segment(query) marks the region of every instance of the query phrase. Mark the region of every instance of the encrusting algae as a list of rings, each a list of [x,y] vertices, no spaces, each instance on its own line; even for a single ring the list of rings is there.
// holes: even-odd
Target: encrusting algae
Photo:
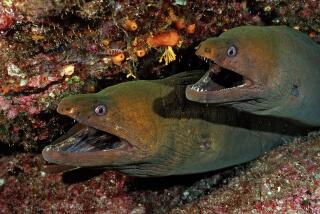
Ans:
[[[152,213],[154,210],[159,213],[169,213],[172,208],[179,206],[173,213],[204,213],[208,212],[231,213],[269,212],[273,210],[296,213],[320,213],[319,192],[320,179],[318,167],[309,164],[318,163],[316,148],[319,142],[313,146],[297,144],[302,153],[288,164],[277,158],[291,158],[296,155],[296,147],[291,147],[287,153],[278,153],[270,159],[282,164],[273,169],[280,175],[266,171],[242,176],[247,180],[241,180],[233,186],[228,184],[217,192],[212,188],[194,190],[204,195],[210,194],[215,197],[204,197],[197,200],[192,191],[186,192],[180,177],[177,184],[169,178],[164,180],[166,185],[159,191],[143,180],[143,190],[130,191],[130,187],[137,186],[135,182],[122,190],[125,181],[119,175],[109,172],[84,182],[73,184],[63,182],[66,177],[58,174],[44,176],[40,171],[44,162],[37,156],[20,154],[12,159],[7,154],[39,151],[69,128],[73,122],[55,113],[57,103],[68,94],[95,93],[103,87],[134,79],[156,79],[183,71],[194,69],[203,69],[204,64],[195,56],[189,54],[199,43],[209,37],[217,36],[221,33],[233,27],[245,25],[285,25],[308,34],[315,41],[320,43],[319,14],[319,3],[313,0],[271,1],[264,0],[256,1],[134,1],[122,0],[116,1],[94,0],[85,1],[39,0],[3,0],[0,4],[0,62],[1,79],[0,90],[0,146],[2,162],[0,160],[0,213],[18,213],[22,210],[29,212],[67,212]],[[146,38],[164,32],[177,31],[184,46],[168,45],[149,47]],[[167,46],[177,53],[177,59],[166,66],[158,61],[164,52],[170,53]],[[274,162],[258,161],[257,168],[269,168]],[[124,56],[117,65],[110,58],[122,52]],[[265,187],[265,180],[270,181],[279,177],[284,177],[270,184],[270,189]],[[126,29],[123,25],[125,20],[136,21],[128,24],[134,27]],[[195,201],[191,204],[180,199],[185,195]],[[169,180],[171,188],[166,189]],[[303,194],[296,193],[301,188]],[[294,170],[300,174],[295,174],[290,170]],[[190,178],[198,179],[198,175]]]

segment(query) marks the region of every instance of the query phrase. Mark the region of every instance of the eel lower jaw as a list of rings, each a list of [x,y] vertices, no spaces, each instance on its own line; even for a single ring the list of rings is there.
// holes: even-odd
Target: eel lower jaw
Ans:
[[[53,163],[74,166],[93,166],[104,165],[100,164],[98,158],[105,157],[109,157],[110,163],[113,161],[113,157],[119,156],[119,154],[123,154],[130,151],[133,147],[128,141],[110,133],[101,131],[92,127],[85,126],[73,134],[69,137],[65,139],[60,142],[55,142],[51,145],[44,148],[42,152],[43,158],[47,161]]]
[[[247,99],[246,95],[250,94],[250,93],[255,86],[254,82],[248,78],[236,72],[226,69],[211,61],[209,69],[199,81],[192,85],[188,85],[186,89],[186,96],[188,100],[204,103],[224,103],[243,100]],[[206,58],[205,61],[209,61]]]

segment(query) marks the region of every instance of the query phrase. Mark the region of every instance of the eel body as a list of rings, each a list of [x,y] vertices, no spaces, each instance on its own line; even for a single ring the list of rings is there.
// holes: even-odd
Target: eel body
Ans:
[[[238,109],[260,115],[266,115],[290,119],[303,124],[319,127],[320,123],[320,46],[313,41],[306,35],[302,33],[284,26],[270,26],[266,27],[258,26],[242,26],[227,31],[215,38],[210,38],[200,43],[196,54],[208,60],[212,63],[208,71],[196,84],[188,86],[186,93],[188,99],[194,101],[204,103],[212,103],[226,105],[230,105]]]
[[[193,83],[200,78],[203,73],[195,72],[184,73],[161,80],[127,82],[106,88],[98,93],[92,94],[73,95],[62,99],[58,107],[58,112],[77,120],[81,125],[54,144],[46,147],[42,153],[45,160],[54,163],[65,165],[81,167],[103,167],[117,169],[133,176],[163,176],[203,172],[222,168],[246,162],[251,160],[279,145],[291,138],[300,127],[281,120],[275,120],[265,117],[258,118],[254,115],[238,112],[226,107],[221,108],[214,105],[206,105],[189,101],[185,97],[185,90],[187,85]]]

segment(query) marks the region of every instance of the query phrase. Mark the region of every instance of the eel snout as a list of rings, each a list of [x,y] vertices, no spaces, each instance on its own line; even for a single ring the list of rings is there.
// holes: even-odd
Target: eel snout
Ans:
[[[63,115],[68,115],[73,116],[71,115],[79,114],[79,112],[74,104],[73,100],[64,98],[65,99],[62,99],[57,108],[57,112]]]

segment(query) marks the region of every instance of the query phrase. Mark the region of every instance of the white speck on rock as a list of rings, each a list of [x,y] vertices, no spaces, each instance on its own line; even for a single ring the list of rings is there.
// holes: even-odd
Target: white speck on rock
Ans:
[[[0,179],[0,186],[3,186],[5,184],[5,180],[4,179]]]
[[[63,67],[60,73],[61,76],[66,76],[64,75],[68,76],[72,75],[74,73],[75,67],[73,64],[69,64],[71,65],[67,65]]]
[[[47,174],[43,171],[40,171],[40,173],[41,177],[45,177],[46,175]]]
[[[9,76],[19,76],[17,77],[25,78],[26,76],[26,74],[22,72],[22,70],[14,64],[10,63],[9,63],[7,67],[7,72]]]
[[[24,79],[21,79],[20,82],[19,86],[20,85],[22,87],[26,85],[27,83],[28,82]]]
[[[130,213],[131,214],[142,214],[146,213],[146,209],[145,208],[142,204],[138,204],[138,207],[134,208]]]
[[[187,0],[176,0],[174,3],[174,5],[179,5],[183,6],[187,5]]]

